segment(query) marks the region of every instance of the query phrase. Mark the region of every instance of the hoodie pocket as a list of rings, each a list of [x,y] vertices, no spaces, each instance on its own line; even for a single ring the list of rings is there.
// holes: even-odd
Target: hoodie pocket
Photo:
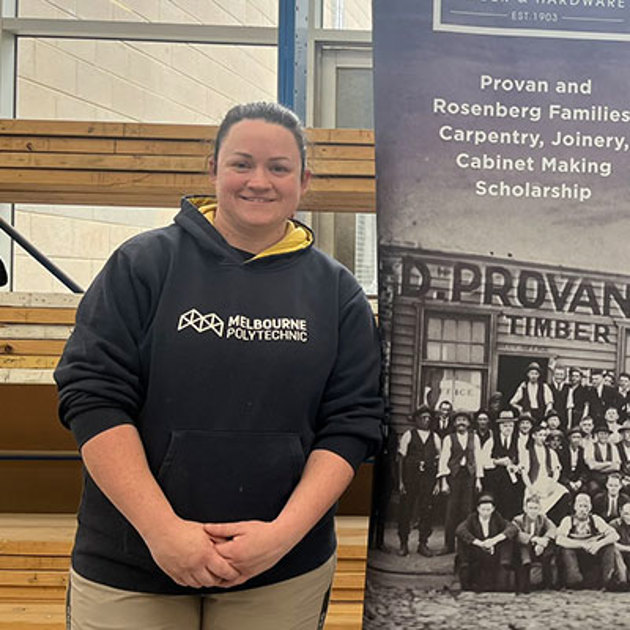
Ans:
[[[176,513],[182,518],[204,522],[223,522],[255,519],[268,521],[274,519],[282,509],[300,478],[305,460],[299,435],[286,433],[242,433],[223,431],[180,430],[173,432],[167,453],[158,473],[158,481]]]

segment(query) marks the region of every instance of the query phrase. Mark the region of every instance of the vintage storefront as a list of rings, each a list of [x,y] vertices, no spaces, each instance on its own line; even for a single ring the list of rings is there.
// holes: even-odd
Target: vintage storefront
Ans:
[[[455,407],[472,411],[486,405],[491,392],[501,391],[508,400],[522,380],[528,363],[537,361],[546,375],[555,367],[581,367],[587,376],[591,370],[630,371],[630,277],[492,257],[435,252],[400,246],[387,246],[381,248],[381,324],[392,332],[386,352],[389,396],[393,423],[402,423],[413,408],[424,401],[432,406],[444,399],[451,400]]]

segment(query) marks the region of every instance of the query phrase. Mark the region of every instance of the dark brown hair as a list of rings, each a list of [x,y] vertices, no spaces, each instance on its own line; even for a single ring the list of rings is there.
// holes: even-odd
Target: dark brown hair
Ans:
[[[230,128],[235,124],[245,119],[258,120],[280,125],[290,131],[294,137],[300,154],[301,164],[300,177],[304,177],[306,166],[306,151],[307,141],[303,127],[297,115],[285,106],[272,102],[252,102],[234,106],[227,112],[218,129],[214,146],[214,168],[216,174],[216,166],[221,145]]]

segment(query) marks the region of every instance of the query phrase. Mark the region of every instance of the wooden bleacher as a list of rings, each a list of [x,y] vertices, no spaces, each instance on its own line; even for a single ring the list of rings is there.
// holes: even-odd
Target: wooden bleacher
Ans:
[[[62,515],[0,514],[0,630],[65,630],[65,595],[71,547],[75,529],[75,515]],[[365,574],[367,517],[337,517],[337,528],[339,540],[338,565],[334,580],[330,607],[325,630],[360,630],[361,624],[363,590]]]
[[[3,420],[0,431],[0,473],[0,630],[62,630],[65,626],[63,600],[75,517],[62,513],[74,511],[80,488],[80,463],[71,437],[55,419],[55,391],[51,375],[73,324],[78,297],[70,294],[0,293],[0,402]],[[189,193],[214,194],[207,170],[216,131],[215,126],[18,120],[0,120],[0,203],[69,204],[112,206],[177,207],[181,196]],[[372,131],[309,129],[308,158],[314,177],[300,209],[307,211],[368,212],[375,211],[374,140]],[[339,533],[339,562],[326,629],[360,629],[366,554],[367,517],[339,517],[337,521]],[[359,493],[366,496],[368,484]]]

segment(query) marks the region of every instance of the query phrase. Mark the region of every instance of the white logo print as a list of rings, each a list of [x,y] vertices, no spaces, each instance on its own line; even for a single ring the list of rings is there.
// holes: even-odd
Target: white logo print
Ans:
[[[224,329],[224,322],[216,313],[201,314],[197,309],[193,308],[180,316],[177,330],[180,331],[188,327],[194,328],[199,334],[211,330],[219,337],[223,337]]]

